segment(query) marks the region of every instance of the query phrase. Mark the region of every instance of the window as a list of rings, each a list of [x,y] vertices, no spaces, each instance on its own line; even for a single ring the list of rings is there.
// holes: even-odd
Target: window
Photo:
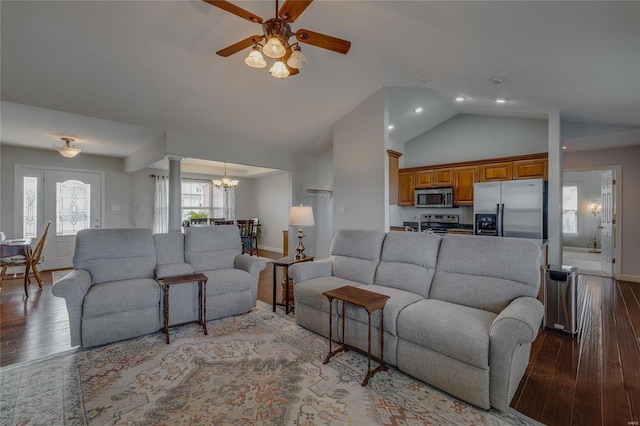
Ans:
[[[79,231],[90,227],[90,215],[91,185],[75,180],[69,180],[56,183],[56,216],[57,224],[56,229],[57,235],[75,235]]]
[[[181,202],[182,214],[182,219],[187,220],[190,216],[190,212],[195,212],[203,215],[209,218],[224,218],[224,207],[223,205],[224,193],[223,189],[215,188],[211,182],[207,181],[188,180],[184,179],[181,182],[181,188],[182,198]]]
[[[563,234],[577,234],[577,220],[578,198],[578,186],[563,186]]]
[[[23,179],[23,233],[24,237],[28,237],[35,238],[37,231],[36,220],[37,222],[37,191],[38,179],[37,177],[25,176]]]

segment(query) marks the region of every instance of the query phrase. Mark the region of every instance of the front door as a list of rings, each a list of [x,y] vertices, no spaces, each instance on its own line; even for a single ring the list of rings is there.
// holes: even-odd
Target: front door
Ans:
[[[615,242],[613,237],[614,233],[615,219],[615,183],[613,170],[607,170],[602,173],[601,180],[601,223],[600,230],[601,252],[601,271],[607,276],[613,276],[613,258]]]
[[[73,256],[75,248],[75,236],[78,231],[88,228],[101,228],[102,173],[96,173],[45,169],[43,175],[44,179],[43,190],[44,222],[51,221],[51,225],[43,253],[43,270],[67,268],[72,266]]]

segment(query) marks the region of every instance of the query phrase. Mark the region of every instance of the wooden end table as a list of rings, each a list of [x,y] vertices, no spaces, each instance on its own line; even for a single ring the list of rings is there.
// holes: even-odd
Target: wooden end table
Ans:
[[[323,293],[329,300],[329,352],[323,363],[327,364],[331,358],[338,353],[349,349],[353,349],[359,351],[359,349],[345,343],[345,325],[346,321],[345,310],[345,303],[349,303],[356,306],[366,309],[368,316],[368,346],[367,350],[368,364],[368,371],[361,385],[366,386],[373,375],[380,371],[385,371],[388,369],[384,363],[384,307],[390,296],[388,296],[352,286],[345,286],[336,289],[324,292]],[[334,299],[342,301],[342,339],[341,346],[335,350],[332,350],[332,303]],[[371,314],[377,310],[380,310],[380,358],[371,355]],[[372,359],[380,363],[372,372],[371,364]]]
[[[277,259],[273,260],[273,302],[272,307],[274,313],[276,310],[276,306],[285,306],[285,313],[288,315],[292,309],[289,302],[289,282],[288,267],[296,263],[306,262],[315,260],[313,256],[305,256],[301,258],[298,258],[294,255]],[[276,301],[277,277],[277,267],[279,266],[284,268],[284,277],[286,285],[285,288],[285,303],[280,303]]]
[[[209,335],[206,326],[206,284],[208,280],[207,276],[201,273],[195,273],[186,275],[163,278],[158,281],[163,289],[164,295],[164,331],[166,338],[166,343],[170,345],[169,327],[179,326],[191,323],[197,323],[201,324],[205,335]],[[169,325],[169,289],[171,285],[183,284],[197,282],[198,284],[198,319],[175,324]]]

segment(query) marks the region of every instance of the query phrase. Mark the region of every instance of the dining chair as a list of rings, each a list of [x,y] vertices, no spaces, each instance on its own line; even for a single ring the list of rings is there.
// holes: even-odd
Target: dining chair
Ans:
[[[236,220],[237,224],[240,230],[240,233],[242,245],[242,253],[248,252],[252,257],[254,249],[254,220]]]
[[[40,239],[32,252],[29,267],[37,281],[40,289],[43,289],[43,283],[38,266],[42,261],[42,255],[43,249],[51,222],[49,220]],[[1,286],[6,274],[7,269],[10,267],[26,266],[27,262],[27,257],[22,255],[14,256],[8,258],[0,259],[0,264],[2,267],[0,274],[0,286]],[[26,280],[30,282],[30,278],[26,276]],[[25,292],[26,290],[26,283],[25,285]]]
[[[216,220],[214,221],[214,225],[233,225],[234,223],[234,221],[232,220],[226,220],[222,219],[220,220]]]
[[[190,226],[205,226],[209,224],[207,218],[192,218],[194,219],[190,219]]]

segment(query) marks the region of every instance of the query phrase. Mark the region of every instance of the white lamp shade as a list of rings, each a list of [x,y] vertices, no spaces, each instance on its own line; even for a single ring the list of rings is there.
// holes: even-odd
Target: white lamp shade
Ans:
[[[263,48],[263,53],[267,56],[273,58],[279,58],[285,56],[286,50],[281,41],[277,37],[273,37],[268,40],[266,44]]]
[[[302,53],[299,49],[295,49],[289,59],[287,61],[287,65],[291,67],[296,69],[300,69],[304,67],[308,64],[308,60],[307,59]]]
[[[313,211],[311,206],[292,206],[290,210],[289,219],[289,226],[295,226],[299,227],[314,226],[315,224]]]
[[[245,59],[245,63],[250,66],[256,68],[263,68],[267,65],[262,55],[258,49],[256,48],[255,47]]]
[[[65,143],[65,145],[59,146],[53,146],[63,157],[68,158],[73,158],[82,151],[70,143],[75,140],[70,138],[61,138]]]
[[[289,76],[289,71],[285,65],[282,61],[277,61],[271,68],[269,71],[270,75],[277,78],[283,79]]]

